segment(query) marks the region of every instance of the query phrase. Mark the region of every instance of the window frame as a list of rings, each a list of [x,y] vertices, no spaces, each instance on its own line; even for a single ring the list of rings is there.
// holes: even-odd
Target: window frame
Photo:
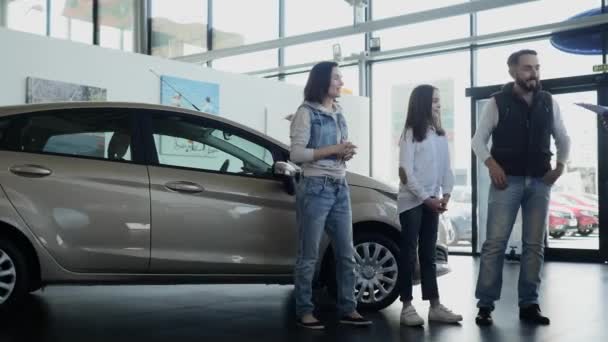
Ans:
[[[287,161],[289,152],[261,136],[221,121],[196,115],[165,110],[146,110],[145,113],[140,113],[138,120],[142,126],[142,130],[147,153],[146,158],[148,165],[158,167],[187,170],[214,174],[261,179],[267,179],[281,181],[280,177],[274,174],[274,165],[279,161]],[[175,165],[161,164],[158,159],[158,153],[154,139],[154,131],[152,125],[153,116],[157,115],[165,117],[175,116],[194,121],[201,124],[202,126],[212,128],[230,133],[250,142],[258,145],[268,150],[271,154],[273,159],[273,163],[270,167],[270,172],[266,175],[257,175],[241,173],[232,173],[192,167],[179,166]],[[228,154],[231,153],[221,151]]]
[[[0,120],[10,120],[8,131],[11,133],[5,137],[0,141],[0,151],[6,151],[31,154],[64,157],[112,162],[135,164],[144,164],[145,162],[138,126],[135,117],[130,109],[116,108],[108,108],[93,107],[89,108],[72,108],[45,110],[30,112],[26,112],[10,115],[0,116]],[[19,146],[19,141],[21,132],[25,127],[28,118],[40,116],[50,116],[67,113],[76,116],[85,113],[97,112],[97,116],[101,115],[100,110],[104,113],[113,112],[124,114],[127,118],[129,127],[126,130],[130,132],[131,138],[130,146],[131,154],[131,160],[121,160],[74,154],[39,151],[30,151],[22,150]]]

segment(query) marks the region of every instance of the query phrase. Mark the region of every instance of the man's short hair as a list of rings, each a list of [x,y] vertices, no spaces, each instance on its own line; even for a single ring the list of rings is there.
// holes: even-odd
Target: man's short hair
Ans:
[[[538,53],[534,50],[528,49],[524,49],[515,52],[510,55],[507,61],[509,68],[511,68],[518,65],[520,57],[524,55],[532,55],[536,56],[537,54]]]

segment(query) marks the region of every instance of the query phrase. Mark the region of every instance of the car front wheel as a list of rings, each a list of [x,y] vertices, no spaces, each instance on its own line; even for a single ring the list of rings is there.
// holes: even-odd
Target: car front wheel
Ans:
[[[399,249],[396,244],[389,238],[382,234],[366,232],[354,235],[355,277],[355,297],[358,309],[365,311],[379,311],[391,305],[397,298],[399,294],[398,279],[398,269]],[[330,294],[335,297],[337,293],[335,275],[335,269],[334,260],[327,264],[329,271],[325,273],[327,277],[326,282]]]
[[[399,249],[393,241],[381,234],[373,234],[365,233],[355,237],[354,243],[355,247],[356,273],[355,292],[355,297],[361,310],[371,310],[375,311],[383,309],[393,303],[399,295],[398,276],[398,269]]]
[[[13,307],[28,294],[28,274],[27,263],[25,257],[15,244],[8,240],[0,238],[0,313],[8,311],[12,307]]]

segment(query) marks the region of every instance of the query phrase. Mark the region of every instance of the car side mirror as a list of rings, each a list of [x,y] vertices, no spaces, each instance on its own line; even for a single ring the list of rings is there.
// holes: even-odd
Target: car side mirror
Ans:
[[[286,192],[290,195],[294,195],[296,186],[296,180],[299,175],[299,168],[291,163],[279,161],[274,164],[273,169],[274,176],[278,176],[282,178]]]

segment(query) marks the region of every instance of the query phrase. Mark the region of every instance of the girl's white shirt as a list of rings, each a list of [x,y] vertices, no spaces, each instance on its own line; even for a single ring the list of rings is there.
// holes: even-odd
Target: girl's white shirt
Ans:
[[[438,136],[434,130],[430,128],[424,140],[419,142],[414,140],[412,128],[408,128],[400,140],[399,167],[404,169],[407,177],[407,184],[400,183],[398,198],[398,209],[399,213],[413,208],[423,203],[425,199],[434,196],[439,198],[444,194],[448,194],[452,192],[454,179],[453,172],[450,163],[448,144],[446,136]]]

